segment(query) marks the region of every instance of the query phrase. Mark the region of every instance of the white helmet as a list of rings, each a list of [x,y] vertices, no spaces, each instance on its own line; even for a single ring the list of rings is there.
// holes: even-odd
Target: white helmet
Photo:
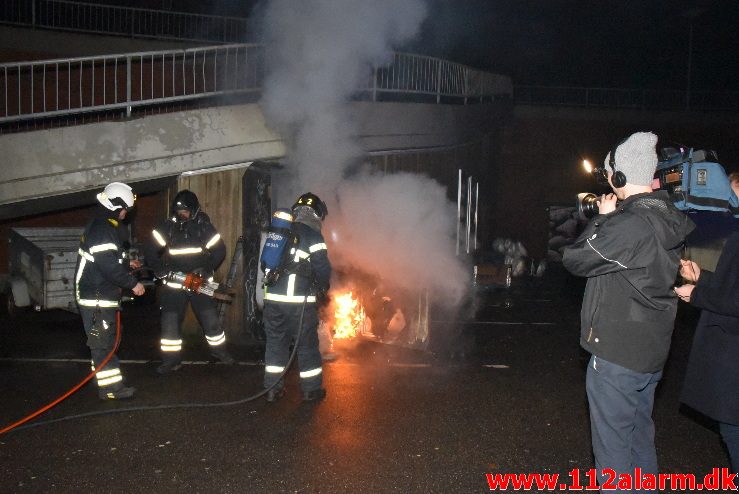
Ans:
[[[96,196],[99,203],[109,210],[114,211],[124,208],[128,209],[134,206],[135,196],[132,191],[131,187],[123,183],[117,182],[113,182],[106,186],[103,192],[100,193]]]

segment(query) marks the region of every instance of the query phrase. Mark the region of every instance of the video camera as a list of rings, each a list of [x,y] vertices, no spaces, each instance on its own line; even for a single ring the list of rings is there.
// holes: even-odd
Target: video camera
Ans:
[[[733,191],[725,170],[719,163],[715,152],[711,150],[699,150],[683,147],[665,147],[660,150],[660,159],[654,175],[653,190],[666,190],[671,200],[677,208],[684,211],[693,210],[729,212],[739,219],[739,199]],[[593,193],[578,193],[576,201],[576,207],[579,217],[584,220],[589,219],[598,214],[597,195]],[[599,186],[608,186],[607,169],[603,166],[595,168],[591,171]]]

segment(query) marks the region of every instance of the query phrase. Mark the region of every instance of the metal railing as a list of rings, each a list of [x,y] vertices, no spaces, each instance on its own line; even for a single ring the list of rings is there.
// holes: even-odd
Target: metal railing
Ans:
[[[735,111],[739,110],[739,91],[699,91],[659,90],[622,89],[614,88],[562,87],[530,86],[515,86],[513,96],[515,104],[524,104],[554,106],[589,107],[658,110]]]
[[[261,90],[265,68],[265,48],[258,44],[233,44],[198,48],[0,64],[0,123],[114,110],[123,110],[128,117],[135,108],[241,93],[253,93]],[[395,54],[390,65],[375,69],[374,76],[358,92],[371,92],[373,101],[380,100],[382,94],[424,95],[440,102],[453,98],[465,103],[487,97],[511,97],[510,78],[479,72],[465,66],[438,59],[408,54]]]
[[[479,71],[467,66],[437,58],[405,53],[395,53],[390,63],[386,66],[377,68],[364,86],[358,89],[373,92],[373,100],[377,100],[377,93],[389,93],[416,94],[436,97],[437,104],[443,98],[461,98],[465,100],[490,96],[511,96],[512,86],[509,77]]]
[[[168,40],[182,40],[208,42],[236,43],[246,41],[247,18],[207,15],[170,11],[125,7],[60,0],[1,0],[0,5],[0,23],[81,32],[134,37],[141,37]]]
[[[240,44],[211,47],[63,59],[4,64],[0,64],[0,89],[3,99],[0,103],[0,123],[26,119],[50,117],[86,112],[124,109],[129,116],[135,107],[223,95],[256,91],[260,90],[263,74],[263,49],[261,45]]]

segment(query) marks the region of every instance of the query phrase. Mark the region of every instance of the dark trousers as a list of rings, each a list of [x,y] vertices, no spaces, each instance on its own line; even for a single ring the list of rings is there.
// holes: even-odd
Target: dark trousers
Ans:
[[[115,344],[116,330],[116,318],[117,308],[90,308],[80,307],[80,313],[87,338],[87,345],[90,349],[93,368],[98,370],[96,380],[100,390],[113,391],[123,387],[122,376],[118,356],[114,354],[102,369],[100,365],[112,350]]]
[[[612,469],[615,473],[617,482],[619,473],[633,475],[636,468],[640,468],[643,474],[658,474],[656,450],[654,442],[655,430],[652,414],[655,389],[662,375],[662,371],[655,373],[638,373],[592,355],[587,369],[586,384],[590,415],[593,453],[601,487],[607,477],[602,474],[602,469]],[[603,491],[607,492],[625,492],[623,491]]]
[[[278,381],[288,362],[290,353],[290,346],[297,337],[303,304],[299,304],[265,301],[264,306],[263,317],[266,340],[264,388],[270,387]],[[317,333],[318,321],[317,310],[315,304],[307,303],[303,314],[302,331],[297,348],[297,356],[300,373],[300,385],[304,393],[322,388],[322,360],[319,348],[319,341]],[[284,384],[280,382],[276,387],[281,388]]]
[[[719,422],[721,436],[728,450],[730,458],[732,471],[735,473],[739,474],[739,425],[729,424],[730,423]]]
[[[204,332],[212,354],[216,356],[226,354],[225,332],[220,325],[217,310],[217,306],[214,299],[205,295],[192,293],[182,289],[163,286],[160,293],[161,313],[161,333],[163,356],[165,362],[180,361],[182,340],[181,335],[181,326],[184,318],[188,303],[192,304],[193,310]]]

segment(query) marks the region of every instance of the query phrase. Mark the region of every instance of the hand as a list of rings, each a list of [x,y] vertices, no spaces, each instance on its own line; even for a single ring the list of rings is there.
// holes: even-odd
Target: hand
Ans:
[[[680,262],[680,274],[686,281],[694,283],[697,282],[700,275],[700,267],[694,262],[689,260],[681,259]]]
[[[688,284],[687,285],[683,285],[679,287],[675,287],[674,290],[680,299],[685,302],[689,303],[691,300],[692,291],[693,291],[696,285]]]
[[[605,194],[601,196],[600,200],[597,201],[598,208],[599,214],[609,214],[616,210],[617,198],[615,194],[611,193],[609,194]]]
[[[145,291],[145,288],[141,282],[137,283],[135,287],[133,287],[132,291],[134,295],[139,296],[143,295]]]
[[[136,259],[133,259],[129,261],[129,265],[131,269],[137,269],[141,268],[143,264],[142,264],[140,260]]]

